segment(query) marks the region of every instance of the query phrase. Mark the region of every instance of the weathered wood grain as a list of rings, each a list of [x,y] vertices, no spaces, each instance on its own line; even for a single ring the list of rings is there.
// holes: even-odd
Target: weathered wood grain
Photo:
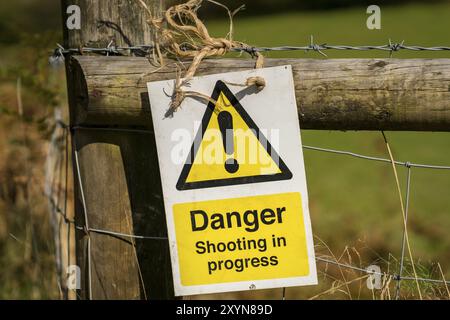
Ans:
[[[115,46],[128,46],[150,44],[153,40],[153,32],[150,27],[146,22],[147,16],[136,0],[95,0],[91,1],[83,0],[62,0],[63,19],[64,23],[67,19],[66,8],[70,5],[78,5],[81,10],[81,30],[73,30],[63,29],[64,35],[64,45],[69,48],[89,47],[100,48],[105,48],[112,41]],[[158,15],[162,15],[163,4],[164,0],[145,0],[150,9]]]
[[[74,165],[75,178],[75,219],[78,226],[87,225],[91,228],[129,234],[166,237],[166,226],[155,141],[152,135],[84,130],[76,130],[73,134],[73,153],[78,152],[79,166]],[[77,264],[81,267],[82,287],[78,294],[82,299],[166,299],[173,298],[173,287],[168,244],[168,240],[138,240],[77,230]],[[81,30],[64,30],[65,46],[73,48],[84,46],[103,47],[113,40],[116,46],[151,43],[151,31],[145,23],[145,15],[135,0],[62,0],[63,19],[66,18],[65,10],[68,5],[77,4],[81,9]],[[75,125],[81,105],[85,103],[86,88],[81,67],[75,60],[68,59],[66,64],[71,126]],[[162,12],[162,0],[144,0],[156,12]],[[117,27],[111,28],[104,24],[99,27],[100,20],[114,22]],[[80,182],[85,196],[86,212],[83,211]],[[88,244],[90,240],[90,251],[88,255]],[[77,174],[79,168],[80,181]]]
[[[303,129],[351,130],[379,130],[450,131],[450,59],[266,59],[266,67],[292,64],[300,122]],[[159,70],[150,64],[147,58],[127,57],[77,56],[72,58],[79,71],[79,86],[83,88],[78,99],[75,123],[80,124],[138,125],[149,125],[150,108],[147,96],[146,82],[174,78],[174,64]],[[254,61],[241,59],[210,59],[202,62],[197,74],[202,75],[251,69],[254,65]]]

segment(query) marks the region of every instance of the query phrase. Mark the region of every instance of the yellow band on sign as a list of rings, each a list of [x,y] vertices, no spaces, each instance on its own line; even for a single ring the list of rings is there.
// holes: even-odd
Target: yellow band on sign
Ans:
[[[309,274],[309,265],[301,198],[300,193],[283,193],[281,194],[263,195],[239,198],[177,204],[173,207],[181,280],[182,285],[186,286],[245,281],[273,279],[275,275],[279,278],[301,277]]]

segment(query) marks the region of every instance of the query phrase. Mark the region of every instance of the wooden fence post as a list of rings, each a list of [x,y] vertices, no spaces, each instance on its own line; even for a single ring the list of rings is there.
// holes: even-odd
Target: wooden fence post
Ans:
[[[450,59],[379,59],[265,59],[265,67],[292,65],[299,117],[302,129],[329,130],[398,130],[421,131],[450,131]],[[78,118],[81,124],[88,125],[93,123],[106,125],[112,122],[130,125],[140,125],[148,122],[151,116],[149,104],[141,97],[147,95],[146,83],[159,80],[175,79],[177,70],[173,63],[164,68],[151,67],[146,58],[134,57],[84,57],[76,56],[74,64],[78,66],[80,86],[86,98],[79,102],[85,107],[79,109]],[[204,59],[196,72],[197,76],[218,73],[247,70],[254,68],[254,61],[247,59],[221,59]],[[143,69],[148,71],[143,75]]]
[[[161,237],[167,237],[162,195],[154,135],[131,132],[88,130],[72,130],[74,162],[75,190],[75,218],[77,226],[84,226],[90,229],[77,230],[77,263],[81,269],[82,287],[78,295],[83,299],[173,299],[173,291],[168,243],[166,239],[161,240],[137,239],[121,236],[114,236],[91,231],[95,229],[120,233]],[[145,13],[135,0],[62,0],[64,43],[65,47],[76,48],[85,46],[94,47],[104,47],[110,44],[117,46],[127,46],[152,43],[152,31],[146,23]],[[83,100],[88,99],[79,77],[79,68],[69,56],[66,62],[71,128],[76,127],[79,123],[78,113],[83,112]],[[67,8],[71,5],[77,5],[81,10],[81,30],[67,30],[66,23],[68,17]],[[163,0],[144,0],[154,12],[163,12]],[[127,127],[111,118],[110,127]],[[151,120],[138,127],[151,130]],[[129,55],[138,54],[130,51]]]

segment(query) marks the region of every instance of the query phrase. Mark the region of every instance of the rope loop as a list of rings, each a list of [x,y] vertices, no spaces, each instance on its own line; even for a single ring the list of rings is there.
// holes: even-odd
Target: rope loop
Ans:
[[[151,11],[143,0],[137,0],[145,10],[148,15],[147,23],[156,29],[155,43],[156,51],[159,62],[163,67],[164,60],[161,49],[165,50],[166,54],[174,55],[178,58],[188,58],[193,60],[185,73],[182,82],[180,73],[177,77],[168,114],[172,114],[177,111],[184,99],[188,96],[199,96],[203,98],[203,94],[190,91],[188,95],[183,92],[182,87],[186,85],[194,76],[200,64],[204,58],[216,56],[222,56],[235,49],[243,50],[250,53],[251,57],[256,59],[255,68],[262,68],[264,64],[264,57],[255,48],[238,41],[233,40],[233,18],[236,13],[243,9],[243,6],[231,12],[225,5],[213,0],[206,0],[206,1],[219,6],[225,9],[229,15],[230,23],[229,31],[226,37],[221,37],[217,38],[210,35],[205,25],[197,16],[197,11],[201,6],[204,0],[190,0],[184,3],[172,6],[165,11],[162,18],[157,18]],[[258,81],[254,83],[250,81],[251,85],[256,85],[259,91],[265,87],[265,82]]]

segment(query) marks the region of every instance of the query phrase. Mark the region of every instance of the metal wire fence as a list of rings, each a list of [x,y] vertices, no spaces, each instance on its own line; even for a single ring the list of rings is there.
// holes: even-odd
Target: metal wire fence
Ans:
[[[49,152],[60,153],[55,156],[65,162],[65,166],[60,165],[58,170],[64,170],[64,172],[53,173],[49,172],[48,186],[56,185],[54,179],[60,179],[59,183],[65,185],[65,189],[63,193],[60,192],[55,188],[50,187],[46,188],[46,195],[50,204],[52,217],[60,216],[63,223],[84,232],[88,235],[94,233],[117,238],[127,241],[131,239],[139,239],[147,241],[168,241],[167,237],[157,237],[150,235],[139,235],[122,233],[111,230],[102,230],[89,225],[88,214],[84,197],[83,178],[80,172],[77,147],[77,133],[82,130],[116,132],[124,132],[149,135],[153,134],[150,130],[140,129],[125,129],[105,127],[85,127],[77,126],[71,128],[58,119],[56,122],[55,132],[62,130],[62,139],[52,139]],[[359,266],[343,263],[336,258],[332,259],[326,256],[317,256],[316,260],[322,263],[334,265],[341,268],[362,273],[370,277],[376,275],[386,277],[397,282],[396,289],[396,299],[400,298],[400,287],[401,281],[416,281],[445,285],[447,289],[450,282],[444,279],[436,279],[420,277],[412,277],[404,275],[405,256],[405,239],[406,235],[404,230],[401,247],[400,260],[400,266],[397,273],[382,272],[378,272]],[[77,225],[74,220],[69,218],[67,214],[67,201],[68,197],[67,190],[69,153],[69,140],[68,138],[71,133],[74,153],[74,166],[78,180],[85,224],[83,225]],[[414,169],[446,170],[450,170],[450,166],[442,166],[399,161],[395,161],[395,165],[405,167],[407,171],[405,206],[406,220],[408,216],[409,204],[410,200],[411,172]],[[352,157],[369,161],[374,161],[389,164],[393,164],[390,159],[369,156],[351,152],[304,145],[304,149],[312,152],[329,153],[340,156]],[[88,278],[90,284],[90,254],[90,237],[88,237],[87,253],[88,257]],[[67,248],[67,256],[70,256],[71,245],[69,232]],[[92,297],[91,288],[88,287],[89,297]],[[59,260],[57,264],[60,267],[63,263]],[[282,298],[285,299],[285,291],[284,289]],[[56,258],[61,259],[61,253]],[[63,288],[63,283],[59,285]]]
[[[303,51],[307,52],[311,51],[316,52],[326,57],[324,51],[328,50],[378,51],[388,52],[390,57],[395,52],[402,51],[450,51],[450,46],[432,46],[406,45],[404,41],[398,42],[392,42],[390,38],[387,44],[379,45],[359,45],[361,46],[350,45],[317,44],[311,35],[309,44],[301,46],[288,46],[288,45],[268,47],[244,46],[240,47],[230,48],[229,51],[234,52],[245,52],[253,56],[255,52],[269,52],[292,51]],[[151,45],[117,46],[111,41],[106,47],[91,47],[69,48],[65,48],[58,43],[50,58],[50,62],[55,63],[63,60],[65,55],[72,54],[78,54],[91,53],[109,56],[110,55],[122,55],[130,52],[138,56],[146,56],[150,54],[155,47]],[[192,49],[187,44],[184,49]]]

